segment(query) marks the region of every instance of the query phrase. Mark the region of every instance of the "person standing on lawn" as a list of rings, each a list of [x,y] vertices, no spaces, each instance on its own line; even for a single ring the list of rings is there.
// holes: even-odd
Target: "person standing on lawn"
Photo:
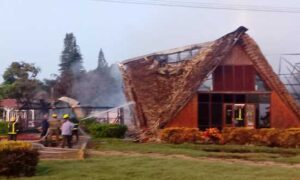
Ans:
[[[59,140],[60,132],[60,122],[57,117],[57,114],[53,113],[52,116],[52,117],[49,121],[49,135],[52,142],[54,141],[58,141]]]
[[[8,124],[8,138],[9,140],[13,140],[16,141],[17,139],[17,134],[19,130],[18,127],[18,115],[14,114],[11,118]]]
[[[77,144],[79,140],[79,134],[78,130],[79,126],[79,122],[77,118],[76,117],[72,117],[74,118],[71,118],[71,121],[74,125],[74,127],[72,131],[72,139],[73,141],[73,137],[74,135],[76,139],[75,144]]]
[[[68,148],[72,148],[72,131],[74,127],[74,124],[69,120],[70,118],[68,114],[64,114],[63,117],[64,121],[61,127],[61,133],[63,138],[62,147],[63,149],[67,143]]]
[[[48,118],[48,114],[45,114],[43,117],[43,119],[41,123],[41,139],[42,143],[46,146],[48,146],[48,138],[47,138],[49,126]]]

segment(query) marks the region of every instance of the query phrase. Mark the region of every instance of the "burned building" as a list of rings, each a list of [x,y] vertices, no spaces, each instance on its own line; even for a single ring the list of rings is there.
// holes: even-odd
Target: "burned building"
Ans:
[[[239,27],[238,29],[214,41],[184,47],[151,54],[121,62],[120,67],[124,82],[124,90],[128,100],[135,102],[134,113],[134,120],[138,127],[145,128],[156,129],[170,127],[184,127],[204,129],[212,127],[222,128],[227,127],[244,127],[263,128],[272,127],[279,128],[300,127],[300,110],[298,105],[275,73],[265,57],[254,40],[246,33],[247,29],[244,27]]]

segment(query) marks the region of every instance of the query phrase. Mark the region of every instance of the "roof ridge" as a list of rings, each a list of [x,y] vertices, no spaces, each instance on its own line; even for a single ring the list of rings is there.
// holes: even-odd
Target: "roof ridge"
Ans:
[[[295,100],[288,91],[284,85],[268,63],[266,58],[264,56],[260,50],[259,46],[257,44],[254,39],[253,39],[247,34],[245,34],[242,38],[243,46],[246,53],[250,58],[253,63],[255,68],[265,81],[269,87],[275,91],[283,102],[293,111],[298,118],[299,121],[300,117],[300,108],[298,104],[297,104]],[[261,67],[263,66],[264,68]]]

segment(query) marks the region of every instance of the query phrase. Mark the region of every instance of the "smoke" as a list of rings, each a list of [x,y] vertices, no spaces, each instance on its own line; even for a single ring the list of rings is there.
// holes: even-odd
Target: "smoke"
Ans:
[[[73,85],[72,90],[73,97],[79,101],[81,105],[85,106],[89,106],[114,107],[122,104],[126,102],[124,94],[122,88],[122,80],[120,72],[116,64],[113,64],[109,67],[100,69],[96,69],[88,72],[81,72],[81,76],[77,79]]]

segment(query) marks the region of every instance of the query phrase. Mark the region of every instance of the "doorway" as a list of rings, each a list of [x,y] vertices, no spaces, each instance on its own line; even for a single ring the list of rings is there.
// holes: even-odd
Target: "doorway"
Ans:
[[[224,103],[223,106],[223,127],[255,127],[255,111],[256,109],[255,104],[242,104],[228,103]]]

